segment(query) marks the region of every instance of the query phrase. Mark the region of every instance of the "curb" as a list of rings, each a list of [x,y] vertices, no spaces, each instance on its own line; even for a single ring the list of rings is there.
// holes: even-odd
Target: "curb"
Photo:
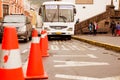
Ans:
[[[120,52],[120,47],[119,46],[115,46],[107,43],[103,43],[95,41],[89,39],[81,38],[76,36],[72,36],[73,39],[79,40],[87,43],[101,47],[103,47],[110,50],[118,52]]]

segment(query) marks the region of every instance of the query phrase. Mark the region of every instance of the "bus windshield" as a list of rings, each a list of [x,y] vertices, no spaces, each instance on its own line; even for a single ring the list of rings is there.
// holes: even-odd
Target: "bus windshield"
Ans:
[[[72,5],[45,5],[45,6],[44,10],[45,8],[44,12],[43,16],[44,14],[44,18],[43,18],[45,22],[73,22],[74,20],[74,11],[73,13],[74,6]]]

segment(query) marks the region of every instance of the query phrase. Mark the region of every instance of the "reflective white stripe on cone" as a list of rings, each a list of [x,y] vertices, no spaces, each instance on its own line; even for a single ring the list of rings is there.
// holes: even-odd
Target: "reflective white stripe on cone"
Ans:
[[[20,57],[20,56],[19,52],[20,53],[19,49],[16,49],[12,50],[2,50],[2,55],[1,56],[2,60],[0,62],[0,66],[1,68],[10,69],[20,68],[22,65]]]

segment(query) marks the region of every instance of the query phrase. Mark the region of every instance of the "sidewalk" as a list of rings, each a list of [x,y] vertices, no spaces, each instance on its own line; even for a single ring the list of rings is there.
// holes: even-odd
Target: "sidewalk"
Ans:
[[[82,34],[84,35],[76,35],[72,36],[72,38],[82,41],[92,44],[97,46],[104,47],[104,48],[119,52],[120,52],[120,36],[117,36],[115,37],[110,34],[97,34],[96,36],[87,34]]]

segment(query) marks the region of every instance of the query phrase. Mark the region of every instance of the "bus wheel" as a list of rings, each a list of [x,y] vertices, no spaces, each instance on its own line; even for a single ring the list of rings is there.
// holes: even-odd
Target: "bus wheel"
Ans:
[[[71,36],[68,36],[68,40],[71,40]]]
[[[48,40],[51,40],[51,38],[52,37],[48,36]]]

